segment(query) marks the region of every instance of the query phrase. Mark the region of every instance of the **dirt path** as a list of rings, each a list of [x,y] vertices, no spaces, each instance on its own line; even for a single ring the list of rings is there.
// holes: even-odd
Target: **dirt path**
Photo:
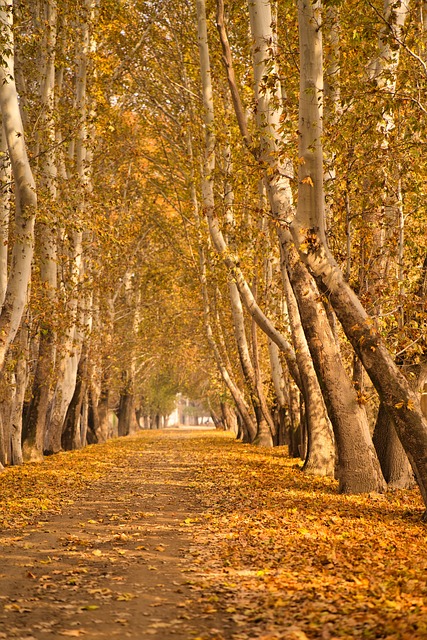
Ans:
[[[231,623],[200,601],[198,589],[192,583],[194,568],[192,564],[192,522],[197,518],[200,507],[194,492],[194,465],[188,456],[180,456],[178,443],[190,435],[185,432],[177,432],[164,443],[158,440],[149,441],[144,448],[133,453],[104,478],[97,482],[59,515],[50,516],[23,531],[3,533],[0,538],[1,550],[0,579],[0,638],[28,640],[47,638],[81,637],[93,640],[112,637],[190,640],[194,638],[226,639],[232,636]]]

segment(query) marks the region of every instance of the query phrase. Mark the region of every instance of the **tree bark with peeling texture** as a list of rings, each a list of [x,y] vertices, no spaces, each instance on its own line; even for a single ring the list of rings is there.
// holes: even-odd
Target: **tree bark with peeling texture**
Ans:
[[[335,447],[332,427],[329,420],[321,390],[303,328],[296,298],[289,280],[287,258],[282,249],[281,261],[283,286],[289,320],[292,327],[292,336],[303,387],[303,394],[306,411],[307,431],[308,439],[307,454],[304,465],[304,471],[317,475],[334,476],[335,470]]]
[[[3,369],[8,350],[18,331],[27,299],[27,291],[30,278],[34,243],[34,225],[37,206],[36,189],[26,150],[24,133],[14,75],[13,4],[11,0],[2,0],[0,4],[0,24],[7,46],[3,56],[3,63],[0,67],[0,107],[2,115],[3,129],[9,153],[15,187],[15,235],[10,264],[10,271],[4,301],[0,315],[0,370]]]

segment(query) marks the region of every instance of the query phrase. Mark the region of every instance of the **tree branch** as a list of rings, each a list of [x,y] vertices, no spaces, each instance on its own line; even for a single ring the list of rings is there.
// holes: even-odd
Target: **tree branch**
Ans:
[[[226,28],[224,18],[224,4],[223,0],[217,0],[217,13],[216,18],[217,26],[222,48],[222,58],[226,72],[232,100],[238,123],[239,128],[244,141],[247,147],[254,153],[252,138],[248,130],[247,121],[237,84],[235,76],[231,51]]]

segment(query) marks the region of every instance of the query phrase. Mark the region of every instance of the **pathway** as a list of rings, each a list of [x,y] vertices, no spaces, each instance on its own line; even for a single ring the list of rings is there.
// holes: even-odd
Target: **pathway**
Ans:
[[[26,640],[73,637],[95,640],[106,638],[162,639],[190,640],[194,638],[225,639],[231,637],[230,623],[201,601],[198,590],[193,584],[191,524],[199,509],[192,485],[195,469],[187,455],[183,460],[174,450],[172,438],[167,449],[152,441],[144,451],[135,452],[110,474],[96,483],[60,515],[51,516],[23,532],[6,532],[1,535],[0,596],[0,638]],[[177,442],[188,435],[182,430],[174,436]]]

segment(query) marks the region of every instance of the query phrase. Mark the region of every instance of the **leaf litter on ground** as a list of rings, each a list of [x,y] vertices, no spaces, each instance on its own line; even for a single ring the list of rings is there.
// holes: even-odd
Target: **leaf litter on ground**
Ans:
[[[286,447],[270,450],[236,443],[231,435],[217,432],[141,432],[137,436],[50,457],[42,464],[7,469],[0,477],[0,526],[16,535],[51,512],[57,512],[78,498],[80,492],[119,465],[125,468],[128,456],[141,455],[148,463],[151,449],[162,450],[173,459],[185,460],[192,476],[181,480],[190,483],[199,505],[197,517],[186,518],[182,523],[193,535],[193,546],[188,551],[188,574],[195,598],[203,604],[206,613],[215,611],[233,620],[234,629],[227,638],[234,640],[312,640],[339,640],[349,638],[398,640],[427,639],[427,561],[425,550],[427,527],[421,521],[422,503],[417,490],[353,496],[338,495],[335,480],[306,476],[286,454]]]

